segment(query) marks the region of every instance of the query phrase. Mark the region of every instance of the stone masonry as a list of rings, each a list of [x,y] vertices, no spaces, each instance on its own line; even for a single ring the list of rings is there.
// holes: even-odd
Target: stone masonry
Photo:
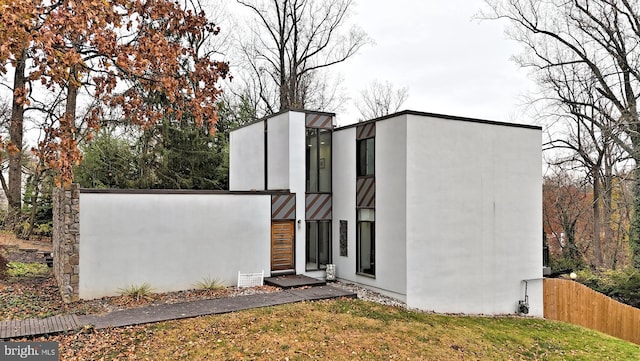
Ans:
[[[79,277],[80,207],[79,203],[80,189],[78,184],[74,184],[61,188],[55,188],[53,196],[53,233],[52,237],[53,249],[53,269],[60,291],[63,300],[68,303],[79,300]]]

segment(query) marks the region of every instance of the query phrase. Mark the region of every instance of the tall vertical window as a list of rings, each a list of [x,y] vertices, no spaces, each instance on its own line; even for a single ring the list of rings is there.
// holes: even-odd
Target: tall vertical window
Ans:
[[[368,139],[357,140],[357,176],[370,176],[374,175],[375,167],[375,138],[366,138]]]
[[[306,221],[306,271],[325,269],[327,264],[331,263],[331,221]]]
[[[326,193],[331,192],[331,158],[332,154],[331,143],[331,131],[327,129],[306,128],[306,193]]]
[[[357,273],[366,275],[375,276],[375,210],[362,208],[357,210]]]

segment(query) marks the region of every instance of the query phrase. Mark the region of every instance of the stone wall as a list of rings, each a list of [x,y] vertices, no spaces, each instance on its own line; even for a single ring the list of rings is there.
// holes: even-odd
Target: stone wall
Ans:
[[[53,233],[52,237],[53,249],[53,270],[64,302],[71,302],[79,300],[79,271],[80,211],[79,199],[80,195],[80,190],[79,185],[74,184],[63,188],[58,188],[54,190],[53,199]]]

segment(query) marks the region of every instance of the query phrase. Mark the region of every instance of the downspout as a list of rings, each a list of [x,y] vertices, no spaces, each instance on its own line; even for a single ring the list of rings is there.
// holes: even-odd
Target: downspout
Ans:
[[[264,189],[265,191],[269,189],[268,186],[268,145],[267,147],[268,139],[268,121],[266,118],[264,121]]]

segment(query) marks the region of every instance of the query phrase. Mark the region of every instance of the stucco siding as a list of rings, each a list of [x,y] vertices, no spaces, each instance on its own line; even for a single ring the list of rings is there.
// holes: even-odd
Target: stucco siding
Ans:
[[[305,125],[305,114],[300,112],[289,112],[289,130],[290,138],[288,141],[290,149],[289,158],[290,169],[289,178],[290,191],[296,194],[296,209],[297,219],[301,221],[296,223],[295,257],[296,263],[295,265],[296,273],[301,274],[305,273],[305,245],[306,234],[305,211],[305,196],[306,186],[305,182],[306,176],[305,156],[306,152]]]
[[[341,279],[356,282],[356,222],[355,218],[356,190],[355,184],[356,180],[356,127],[333,132],[333,189],[333,207],[332,240],[333,262],[336,266],[336,276]],[[347,256],[340,256],[340,220],[347,220]]]
[[[356,128],[348,128],[334,132],[333,143],[334,161],[333,180],[333,252],[338,278],[371,287],[383,293],[402,300],[406,299],[406,132],[406,122],[402,119],[393,118],[376,123],[375,167],[376,196],[375,251],[376,278],[356,274],[357,249],[356,194]],[[348,257],[340,256],[340,220],[348,220]]]
[[[541,207],[541,130],[409,115],[407,133],[408,145],[407,162],[407,301],[409,306],[440,312],[458,312],[484,314],[515,313],[518,300],[524,298],[524,280],[542,277]],[[531,282],[528,291],[531,303],[531,315],[542,316],[542,294],[541,282]]]
[[[280,189],[289,189],[289,179],[290,165],[289,161],[290,145],[290,141],[293,137],[289,133],[290,122],[289,115],[292,113],[283,113],[267,120],[267,133],[268,181],[267,187],[269,190]]]
[[[207,277],[217,278],[229,285],[237,283],[237,272],[258,272],[263,270],[269,275],[270,265],[270,223],[271,199],[270,195],[206,194],[107,194],[81,193],[80,200],[80,271],[79,288],[80,298],[89,299],[118,294],[120,288],[147,283],[159,292],[189,289]]]
[[[407,263],[406,232],[406,213],[407,191],[406,187],[407,143],[407,130],[406,115],[396,118],[387,119],[376,123],[375,150],[375,169],[376,193],[375,208],[376,216],[375,251],[376,275],[374,285],[378,288],[390,291],[403,296],[406,295]]]
[[[265,190],[265,157],[264,134],[264,122],[261,121],[251,125],[234,130],[230,134],[229,169],[229,190]]]

